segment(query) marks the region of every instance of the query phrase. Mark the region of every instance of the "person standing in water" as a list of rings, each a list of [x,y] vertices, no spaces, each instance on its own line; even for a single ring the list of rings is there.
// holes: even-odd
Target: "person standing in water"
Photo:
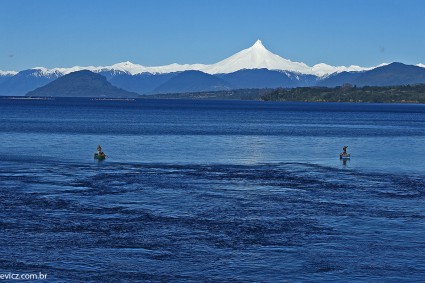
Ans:
[[[102,160],[106,158],[106,156],[102,149],[102,148],[99,144],[97,147],[97,151],[94,155],[94,158],[100,160]]]
[[[347,158],[351,157],[349,156],[351,155],[347,153],[347,150],[348,146],[343,146],[343,151],[344,152],[340,153],[340,159]]]

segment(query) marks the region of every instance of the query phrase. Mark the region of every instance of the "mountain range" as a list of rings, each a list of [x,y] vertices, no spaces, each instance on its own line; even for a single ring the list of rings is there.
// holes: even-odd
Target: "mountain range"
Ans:
[[[382,64],[376,67],[368,68],[357,66],[333,66],[322,63],[311,67],[301,62],[294,62],[273,53],[266,49],[259,39],[255,44],[221,61],[211,65],[199,64],[174,64],[156,67],[147,67],[129,62],[124,62],[104,67],[86,67],[58,68],[50,69],[39,67],[18,72],[0,71],[0,95],[19,96],[46,85],[65,75],[83,70],[87,70],[104,76],[110,84],[127,91],[142,94],[175,93],[257,88],[290,88],[308,86],[321,86],[332,87],[347,84],[362,86],[368,85],[375,86],[399,85],[425,83],[425,69],[422,64],[415,65],[407,65],[400,63]]]

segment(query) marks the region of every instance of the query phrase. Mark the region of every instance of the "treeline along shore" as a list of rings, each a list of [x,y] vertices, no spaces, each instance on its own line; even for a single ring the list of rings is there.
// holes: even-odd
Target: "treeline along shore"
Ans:
[[[265,101],[289,101],[312,102],[356,102],[379,103],[425,103],[425,84],[418,85],[392,86],[379,87],[373,86],[358,87],[351,85],[344,85],[340,87],[331,88],[321,87],[304,87],[289,89],[277,89],[261,96],[261,99]]]
[[[333,88],[323,87],[308,87],[268,89],[247,89],[226,91],[206,92],[197,92],[174,94],[163,94],[144,96],[146,98],[171,99],[228,99],[251,100],[274,101],[314,102],[334,102],[377,103],[425,103],[425,84],[396,86],[370,86],[358,87],[348,84],[342,86]]]

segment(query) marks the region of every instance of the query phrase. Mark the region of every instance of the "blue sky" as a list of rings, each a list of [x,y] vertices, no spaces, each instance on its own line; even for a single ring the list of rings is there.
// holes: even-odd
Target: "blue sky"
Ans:
[[[425,1],[419,0],[309,0],[265,0],[261,1],[245,0],[155,0],[151,1],[129,0],[110,1],[104,0],[74,0],[70,1],[40,0],[0,0],[0,70],[21,70],[37,66],[58,67],[111,65],[126,60],[146,66],[155,66],[176,63],[214,63],[250,46],[258,39],[271,51],[285,58],[311,65],[323,62],[333,65],[350,65],[373,66],[385,62],[399,61],[409,64],[425,63]]]

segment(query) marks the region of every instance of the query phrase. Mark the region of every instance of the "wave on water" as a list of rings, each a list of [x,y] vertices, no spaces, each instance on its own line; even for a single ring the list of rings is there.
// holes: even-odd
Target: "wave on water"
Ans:
[[[425,253],[417,253],[425,244],[420,240],[424,230],[425,177],[420,175],[382,174],[335,168],[305,163],[287,163],[244,165],[203,164],[195,165],[113,163],[109,162],[88,164],[29,161],[28,165],[9,160],[0,162],[0,224],[3,230],[0,236],[0,272],[43,272],[58,282],[127,280],[136,281],[251,281],[320,280],[405,279],[413,281],[423,279]]]

